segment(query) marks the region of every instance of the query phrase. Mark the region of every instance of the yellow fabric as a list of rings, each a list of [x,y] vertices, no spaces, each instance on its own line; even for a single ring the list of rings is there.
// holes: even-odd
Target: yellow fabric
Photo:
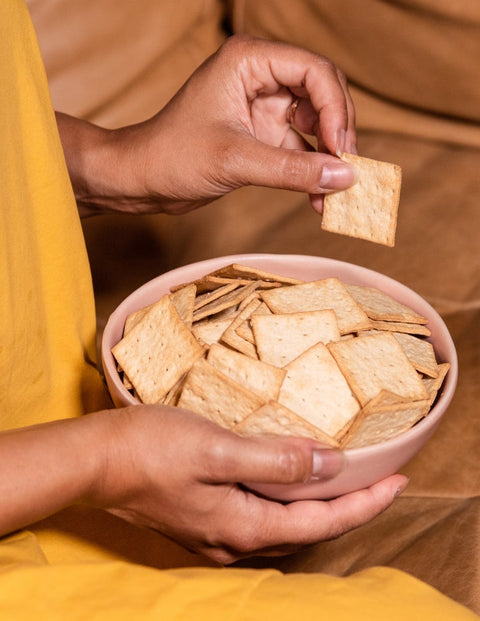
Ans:
[[[34,542],[25,534],[12,538],[11,550],[0,550],[0,613],[3,618],[19,621],[68,619],[143,620],[226,621],[245,621],[261,619],[274,619],[278,621],[297,619],[318,619],[372,621],[417,621],[467,621],[478,617],[422,583],[401,572],[385,568],[376,568],[358,573],[347,579],[316,574],[284,575],[274,570],[218,569],[182,569],[163,571],[117,562],[89,564],[46,565],[39,550],[29,563],[25,551],[29,546],[34,551]]]
[[[0,315],[3,327],[1,339],[0,378],[1,409],[0,428],[13,427],[81,414],[86,409],[92,409],[100,399],[103,389],[93,365],[95,354],[95,326],[92,289],[85,248],[59,141],[54,129],[55,121],[33,30],[29,23],[24,24],[21,38],[15,27],[20,13],[25,23],[26,10],[15,1],[2,2],[0,24],[2,79],[0,94],[0,134],[2,143],[0,201]]]
[[[0,5],[0,68],[2,79],[0,94],[0,133],[2,144],[0,179],[1,220],[0,251],[2,349],[0,359],[1,425],[3,429],[81,414],[104,399],[103,387],[94,365],[94,318],[93,297],[85,249],[51,108],[45,78],[27,11],[20,0],[4,0]],[[208,568],[156,569],[109,558],[108,552],[93,537],[74,535],[73,522],[85,526],[97,513],[79,509],[66,512],[35,528],[35,532],[20,532],[0,540],[0,618],[17,620],[98,619],[261,619],[316,618],[320,613],[330,619],[416,619],[429,620],[472,619],[478,617],[421,582],[393,569],[375,568],[345,579],[312,574],[282,576],[278,571]],[[105,516],[110,533],[116,535],[113,518]],[[108,529],[101,534],[108,540]]]

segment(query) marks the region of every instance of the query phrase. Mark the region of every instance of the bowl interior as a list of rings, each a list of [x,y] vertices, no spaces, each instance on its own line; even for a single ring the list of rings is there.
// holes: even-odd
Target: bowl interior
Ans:
[[[433,433],[453,396],[457,382],[458,366],[455,347],[446,325],[432,306],[414,291],[397,281],[367,268],[328,258],[300,255],[245,254],[214,258],[175,269],[148,282],[128,296],[111,315],[104,330],[101,349],[103,369],[108,387],[115,405],[119,407],[139,403],[125,388],[118,373],[111,349],[122,337],[124,322],[130,313],[156,301],[174,285],[193,280],[209,272],[231,263],[239,263],[288,276],[311,280],[329,277],[337,277],[345,283],[372,286],[383,291],[427,318],[431,334],[429,338],[433,345],[439,362],[449,362],[451,366],[435,404],[427,416],[410,430],[390,440],[368,447],[346,450],[346,466],[338,476],[327,482],[312,481],[306,484],[290,485],[250,485],[255,490],[268,496],[284,500],[293,500],[303,498],[331,498],[369,485],[397,471],[413,457]]]

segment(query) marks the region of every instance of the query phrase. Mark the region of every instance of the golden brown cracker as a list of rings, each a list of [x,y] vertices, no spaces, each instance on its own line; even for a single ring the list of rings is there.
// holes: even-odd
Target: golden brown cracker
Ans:
[[[355,166],[358,178],[354,185],[345,190],[326,194],[324,200],[323,214],[321,226],[324,230],[374,242],[393,247],[395,242],[402,173],[401,168],[395,164],[375,160],[344,152],[341,159]]]

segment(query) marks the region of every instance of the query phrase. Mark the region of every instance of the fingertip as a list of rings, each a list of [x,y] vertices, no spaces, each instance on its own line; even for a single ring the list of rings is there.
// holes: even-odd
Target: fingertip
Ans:
[[[340,158],[345,151],[346,147],[346,133],[345,129],[341,128],[337,130],[336,139],[335,150],[335,154]]]
[[[394,495],[394,499],[401,495],[405,490],[408,486],[410,479],[402,474],[402,480],[399,481],[396,488],[395,487]]]
[[[358,178],[358,174],[354,166],[340,160],[339,160],[330,162],[323,165],[322,171],[319,183],[319,191],[337,191],[346,189],[355,184]]]
[[[309,194],[310,202],[312,207],[317,213],[321,215],[323,214],[324,196],[323,194],[311,194],[310,196]]]

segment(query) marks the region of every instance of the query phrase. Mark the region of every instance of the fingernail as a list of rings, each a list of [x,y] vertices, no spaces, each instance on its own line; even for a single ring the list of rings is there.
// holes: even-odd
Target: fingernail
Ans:
[[[351,142],[347,147],[346,145],[346,151],[349,153],[356,155],[358,155],[358,151],[357,146],[355,142]]]
[[[341,128],[337,130],[336,139],[336,153],[340,158],[343,153],[344,153],[345,149],[346,135],[346,131]]]
[[[332,449],[317,449],[313,451],[313,456],[312,479],[315,480],[321,480],[333,478],[335,476],[340,473],[344,466],[344,456],[342,452]]]
[[[401,495],[408,485],[409,481],[409,479],[407,479],[403,484],[399,485],[395,492],[394,496],[395,498]]]
[[[334,163],[333,162],[323,166],[320,182],[320,190],[322,191],[347,189],[357,181],[357,174],[355,168],[348,164],[342,162]]]

